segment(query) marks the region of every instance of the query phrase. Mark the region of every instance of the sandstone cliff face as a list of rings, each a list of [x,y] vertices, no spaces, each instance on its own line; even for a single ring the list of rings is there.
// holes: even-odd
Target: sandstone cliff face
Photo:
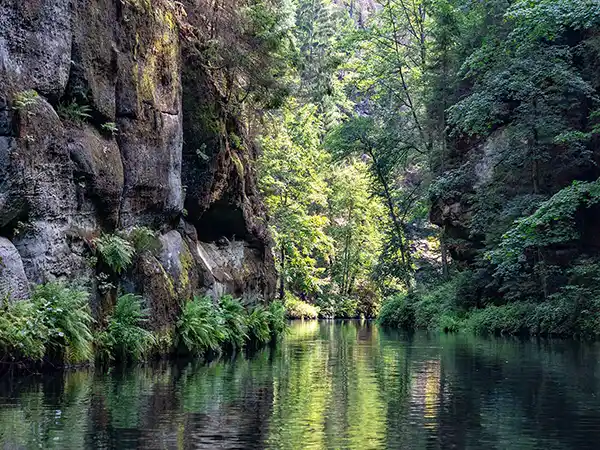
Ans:
[[[137,0],[3,0],[0,10],[0,297],[24,298],[31,284],[57,279],[86,279],[96,285],[98,268],[90,262],[94,237],[138,225],[159,231],[162,250],[156,254],[139,254],[133,268],[125,275],[123,287],[142,294],[153,311],[156,328],[169,323],[177,312],[178,301],[199,292],[225,293],[270,296],[274,290],[275,276],[263,207],[255,186],[254,148],[238,119],[224,114],[217,91],[211,87],[211,80],[191,58],[184,58],[186,44],[180,37],[175,4]],[[210,125],[205,117],[201,111],[211,111]]]

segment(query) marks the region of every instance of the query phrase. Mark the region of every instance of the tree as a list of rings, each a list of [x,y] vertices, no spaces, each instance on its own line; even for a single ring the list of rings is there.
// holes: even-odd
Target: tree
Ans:
[[[271,114],[268,131],[261,138],[263,152],[259,162],[260,180],[260,187],[266,198],[266,203],[271,216],[271,227],[276,244],[276,257],[279,268],[280,286],[280,297],[283,298],[286,287],[299,294],[314,296],[321,291],[319,275],[325,270],[317,265],[317,260],[325,260],[332,250],[331,239],[325,234],[325,229],[329,222],[324,212],[327,204],[327,187],[322,173],[329,163],[329,156],[321,149],[319,136],[321,127],[314,104],[301,106],[292,101],[282,110],[280,115]]]

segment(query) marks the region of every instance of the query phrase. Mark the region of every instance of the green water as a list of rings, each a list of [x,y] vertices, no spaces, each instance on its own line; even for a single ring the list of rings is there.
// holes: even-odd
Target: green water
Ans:
[[[410,336],[396,332],[386,332],[367,322],[296,322],[282,344],[250,355],[204,364],[197,362],[162,363],[141,367],[114,369],[106,374],[89,370],[47,375],[4,376],[0,380],[0,449],[35,448],[54,449],[108,448],[171,449],[205,448],[366,449],[390,448],[407,449],[567,449],[600,448],[600,380],[599,345],[557,340],[528,340],[419,334]]]

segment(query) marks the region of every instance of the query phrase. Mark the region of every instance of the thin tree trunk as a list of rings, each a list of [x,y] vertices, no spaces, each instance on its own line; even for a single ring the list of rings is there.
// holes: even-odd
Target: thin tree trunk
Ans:
[[[441,256],[442,260],[442,274],[444,279],[448,279],[449,274],[448,265],[447,247],[445,238],[443,234],[440,237]]]
[[[280,256],[281,257],[280,266],[280,279],[279,294],[279,298],[282,302],[283,301],[285,296],[285,282],[284,278],[285,262],[285,250],[282,244]]]
[[[406,272],[405,279],[405,283],[407,287],[410,287],[410,276],[409,271],[410,269],[407,264],[407,257],[406,253],[407,249],[405,248],[404,239],[403,227],[399,220],[395,210],[393,201],[388,184],[379,166],[373,150],[370,147],[368,151],[372,159],[377,175],[379,181],[383,188],[385,200],[388,207],[390,216],[399,241],[399,247],[401,254],[402,263]]]

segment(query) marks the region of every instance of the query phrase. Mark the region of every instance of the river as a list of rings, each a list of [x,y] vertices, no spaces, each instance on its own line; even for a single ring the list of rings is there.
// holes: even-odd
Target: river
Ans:
[[[561,340],[502,338],[482,338],[466,335],[408,334],[383,330],[372,323],[348,322],[294,322],[285,340],[275,347],[206,364],[198,361],[158,363],[145,366],[114,369],[106,372],[87,370],[42,375],[3,376],[0,380],[0,449],[24,448],[63,449],[101,448],[110,449],[258,448],[307,449],[565,449],[600,448],[600,345]]]

